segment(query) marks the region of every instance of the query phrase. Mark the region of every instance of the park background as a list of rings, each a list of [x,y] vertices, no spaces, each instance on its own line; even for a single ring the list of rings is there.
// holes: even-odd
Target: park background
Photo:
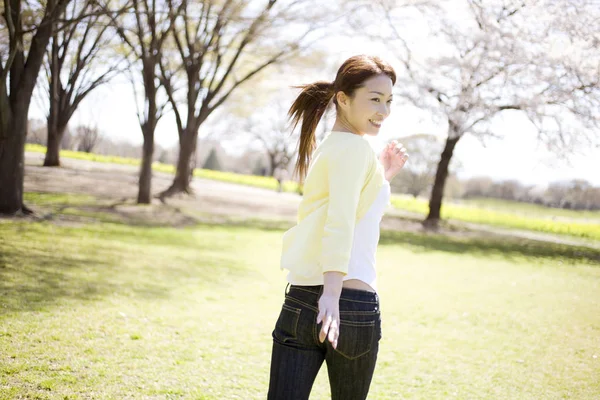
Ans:
[[[594,399],[600,397],[600,183],[598,163],[600,108],[600,8],[594,0],[542,1],[276,1],[55,1],[29,3],[13,0],[3,2],[1,50],[3,92],[0,101],[0,398],[150,398],[243,399],[266,397],[272,329],[283,300],[285,277],[278,267],[282,234],[294,224],[302,190],[292,177],[298,132],[290,127],[285,113],[299,90],[291,86],[334,78],[337,67],[349,56],[368,52],[391,62],[398,74],[392,115],[371,143],[376,150],[397,139],[410,149],[411,160],[393,183],[392,205],[384,218],[377,257],[383,318],[381,351],[370,397],[376,399]],[[313,398],[328,398],[325,366],[314,385]],[[332,109],[317,128],[320,141],[334,122]]]

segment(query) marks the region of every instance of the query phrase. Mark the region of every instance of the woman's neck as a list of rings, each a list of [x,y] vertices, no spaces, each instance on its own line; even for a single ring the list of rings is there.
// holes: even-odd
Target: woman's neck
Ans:
[[[332,131],[342,132],[346,132],[359,135],[359,136],[363,136],[364,134],[359,132],[349,123],[346,121],[338,117],[337,116],[334,124],[332,128]]]

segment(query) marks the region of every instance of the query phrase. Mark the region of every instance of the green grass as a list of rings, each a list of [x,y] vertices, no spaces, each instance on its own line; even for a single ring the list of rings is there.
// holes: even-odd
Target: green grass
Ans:
[[[479,209],[504,213],[509,213],[514,215],[528,218],[532,217],[553,220],[569,220],[581,222],[590,221],[596,221],[600,220],[600,211],[581,211],[553,208],[535,204],[506,200],[487,198],[474,198],[470,199],[454,199],[446,201],[445,205],[451,205],[464,208]],[[394,195],[397,207],[421,214],[426,214],[428,210],[428,200],[421,198],[416,198],[406,195]]]
[[[552,208],[536,204],[528,203],[507,200],[488,198],[474,198],[470,199],[453,200],[453,203],[467,206],[475,208],[481,208],[513,213],[525,216],[554,219],[585,220],[591,220],[600,221],[600,211],[582,211],[556,208]]]
[[[126,398],[163,399],[262,399],[266,397],[272,328],[283,300],[284,275],[277,270],[283,225],[250,222],[224,226],[201,224],[180,229],[109,222],[112,217],[98,210],[96,223],[75,219],[90,205],[88,197],[36,194],[28,199],[34,206],[76,211],[66,216],[57,211],[50,221],[0,220],[0,399],[30,398],[49,399],[115,399]],[[600,335],[600,254],[597,250],[520,240],[469,239],[383,231],[378,258],[383,325],[383,337],[370,399],[597,399],[600,395],[600,350],[597,343]],[[323,399],[329,396],[324,366],[315,384],[312,398]]]
[[[510,203],[506,203],[497,209],[479,207],[468,201],[464,205],[445,202],[442,206],[441,213],[442,219],[447,219],[511,229],[519,229],[554,234],[571,236],[594,240],[600,240],[600,223],[594,223],[586,222],[582,219],[575,219],[571,221],[555,220],[550,216],[553,209],[532,205],[517,207],[511,211],[509,207]],[[428,202],[423,199],[416,199],[407,196],[393,195],[391,202],[394,207],[427,216],[428,208]],[[528,208],[537,211],[530,213],[526,211]],[[485,201],[478,204],[486,204]],[[498,201],[496,205],[502,203]]]

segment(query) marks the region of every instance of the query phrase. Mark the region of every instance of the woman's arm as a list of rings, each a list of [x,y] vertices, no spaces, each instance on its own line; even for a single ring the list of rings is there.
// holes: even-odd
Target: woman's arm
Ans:
[[[328,199],[327,214],[324,222],[320,256],[318,261],[323,273],[331,271],[341,272],[345,275],[348,271],[348,266],[351,254],[357,210],[361,192],[369,169],[375,167],[375,161],[374,153],[368,143],[360,141],[352,141],[336,152],[330,152],[326,157],[326,176],[328,187]]]
[[[354,234],[356,215],[361,190],[370,167],[376,162],[373,152],[368,143],[360,141],[353,141],[327,157],[327,178],[329,189],[329,197],[327,214],[323,229],[322,246],[319,262],[322,269],[324,280],[324,289],[319,301],[319,313],[317,317],[317,323],[323,322],[319,338],[323,342],[326,336],[336,349],[339,335],[339,299],[341,294],[343,277],[347,274]]]

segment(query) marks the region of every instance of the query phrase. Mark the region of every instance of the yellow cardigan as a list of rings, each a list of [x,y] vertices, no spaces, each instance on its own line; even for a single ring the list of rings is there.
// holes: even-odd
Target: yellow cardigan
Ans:
[[[369,142],[362,136],[346,132],[331,131],[314,151],[304,185],[303,198],[299,206],[297,224],[284,233],[280,268],[288,270],[288,282],[299,285],[323,285],[323,272],[336,271],[347,274],[353,241],[355,224],[367,211],[375,199],[385,180],[383,168]]]

